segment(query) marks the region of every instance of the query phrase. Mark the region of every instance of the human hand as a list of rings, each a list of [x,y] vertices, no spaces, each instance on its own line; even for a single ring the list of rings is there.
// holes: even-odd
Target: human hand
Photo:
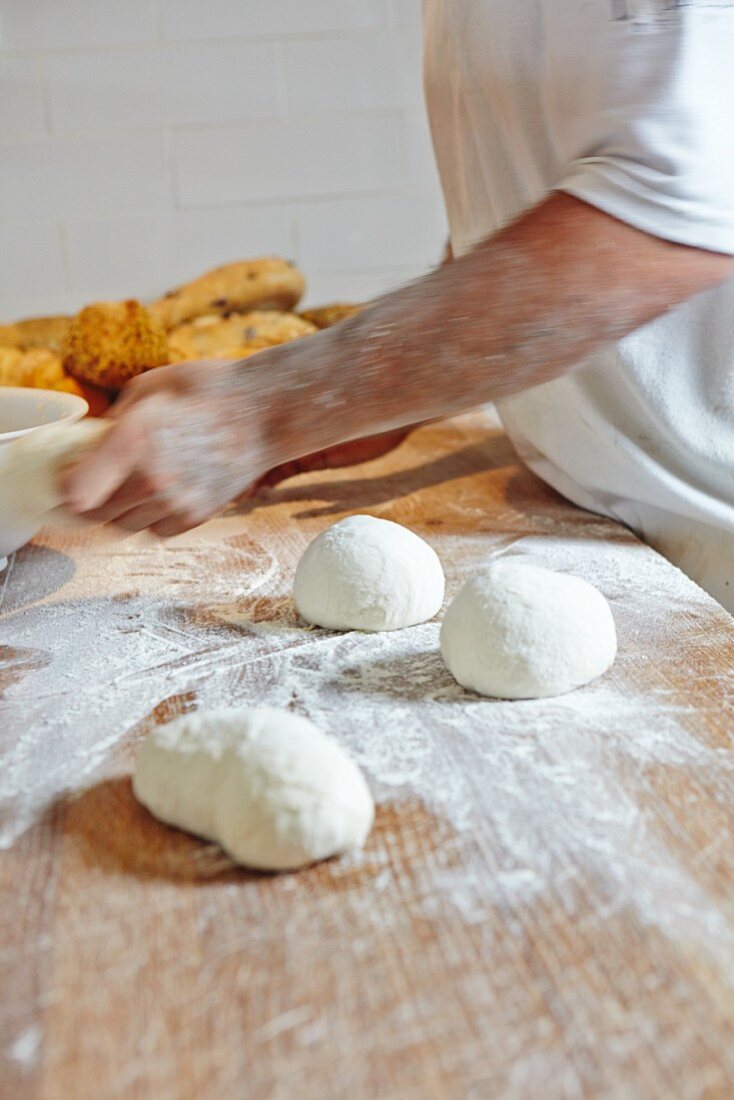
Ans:
[[[266,385],[268,358],[262,353],[245,365],[241,362],[192,362],[157,368],[130,382],[109,416],[113,425],[103,441],[63,474],[62,483],[68,509],[95,522],[113,522],[131,532],[149,528],[163,537],[177,534],[203,523],[265,473],[270,466],[287,457],[268,444],[268,411],[272,403],[272,384]],[[256,366],[255,358],[266,360],[264,368]]]

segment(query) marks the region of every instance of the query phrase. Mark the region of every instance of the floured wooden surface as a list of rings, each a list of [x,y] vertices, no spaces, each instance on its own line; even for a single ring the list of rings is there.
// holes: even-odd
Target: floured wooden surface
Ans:
[[[358,468],[303,476],[192,534],[164,544],[140,537],[117,543],[105,533],[43,536],[19,554],[0,583],[0,798],[3,1027],[0,1095],[59,1100],[72,1096],[279,1100],[369,1097],[480,1100],[490,1097],[730,1097],[734,1088],[733,698],[734,622],[692,583],[621,529],[571,507],[518,467],[505,438],[478,415],[418,431],[392,455]],[[388,635],[342,635],[298,628],[289,597],[294,566],[304,545],[321,528],[349,511],[365,511],[407,524],[430,541],[445,561],[451,595],[471,569],[495,554],[513,554],[588,578],[610,598],[620,633],[620,657],[607,678],[561,700],[491,702],[461,691],[441,665],[436,622]],[[233,869],[217,850],[157,824],[133,801],[128,777],[137,746],[152,725],[191,707],[248,702],[293,707],[338,737],[366,770],[379,804],[377,825],[365,853],[290,876],[260,877]]]

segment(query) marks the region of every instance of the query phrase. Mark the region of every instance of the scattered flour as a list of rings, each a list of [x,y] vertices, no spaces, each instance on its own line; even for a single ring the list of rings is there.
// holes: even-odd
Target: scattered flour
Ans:
[[[651,788],[670,769],[684,769],[696,795],[730,808],[734,794],[734,761],[694,726],[698,715],[677,692],[675,675],[694,638],[702,651],[727,629],[724,619],[711,629],[711,605],[683,575],[649,551],[621,535],[619,543],[591,539],[523,538],[495,552],[581,576],[600,588],[612,604],[620,639],[618,662],[606,677],[573,694],[550,700],[507,702],[482,699],[460,689],[445,668],[438,652],[439,624],[429,623],[387,634],[341,634],[299,629],[289,595],[290,581],[262,548],[236,540],[216,544],[195,563],[185,548],[162,549],[159,574],[150,568],[156,552],[141,542],[117,559],[92,556],[98,570],[118,568],[114,580],[99,573],[99,598],[77,596],[75,577],[52,600],[19,608],[2,619],[3,643],[20,672],[0,701],[2,844],[9,847],[63,793],[80,789],[101,773],[128,768],[134,751],[129,734],[161,702],[174,696],[200,707],[246,704],[291,708],[333,734],[366,772],[379,803],[417,802],[444,825],[445,844],[470,845],[478,826],[491,838],[497,873],[487,877],[485,860],[432,869],[425,877],[424,911],[430,915],[437,880],[465,919],[480,921],[489,904],[506,908],[508,916],[552,887],[570,913],[578,903],[579,879],[593,880],[609,914],[632,909],[644,923],[715,949],[717,966],[734,980],[734,934],[722,906],[689,871],[654,798],[643,806],[634,796],[643,781]],[[446,562],[459,535],[437,536],[432,542]],[[178,574],[181,582],[174,602],[161,596]],[[734,697],[732,673],[721,686],[728,706]],[[461,575],[479,563],[467,554]],[[451,595],[463,578],[450,575]],[[81,588],[92,590],[88,573]],[[196,569],[206,559],[206,576]]]

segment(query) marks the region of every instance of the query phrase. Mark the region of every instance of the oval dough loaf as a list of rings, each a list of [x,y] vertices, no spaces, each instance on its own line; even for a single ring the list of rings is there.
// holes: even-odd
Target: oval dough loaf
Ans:
[[[144,742],[136,766],[132,785],[137,799],[160,820],[219,844],[234,860],[246,866],[264,870],[292,870],[364,845],[374,818],[374,803],[361,772],[336,742],[303,717],[270,708],[244,708],[187,714],[153,731]]]

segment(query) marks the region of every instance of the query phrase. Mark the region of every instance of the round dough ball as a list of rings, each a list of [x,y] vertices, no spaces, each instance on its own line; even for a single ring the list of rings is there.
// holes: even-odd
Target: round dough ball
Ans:
[[[462,686],[487,696],[509,699],[539,698],[564,694],[602,675],[613,664],[617,647],[615,625],[608,602],[598,590],[582,579],[518,562],[501,561],[480,572],[465,584],[448,608],[441,629],[441,651],[447,667]]]
[[[231,858],[248,867],[265,870],[293,870],[364,845],[372,825],[375,807],[362,773],[338,744],[305,718],[272,708],[241,708],[188,714],[154,730],[142,745],[132,784],[137,799],[159,820],[220,844]]]
[[[391,521],[358,515],[339,521],[317,537],[306,549],[297,566],[294,584],[294,598],[298,612],[308,622],[322,627],[339,630],[387,631],[410,626],[431,619],[442,606],[445,582],[441,563],[434,550],[413,532]]]

